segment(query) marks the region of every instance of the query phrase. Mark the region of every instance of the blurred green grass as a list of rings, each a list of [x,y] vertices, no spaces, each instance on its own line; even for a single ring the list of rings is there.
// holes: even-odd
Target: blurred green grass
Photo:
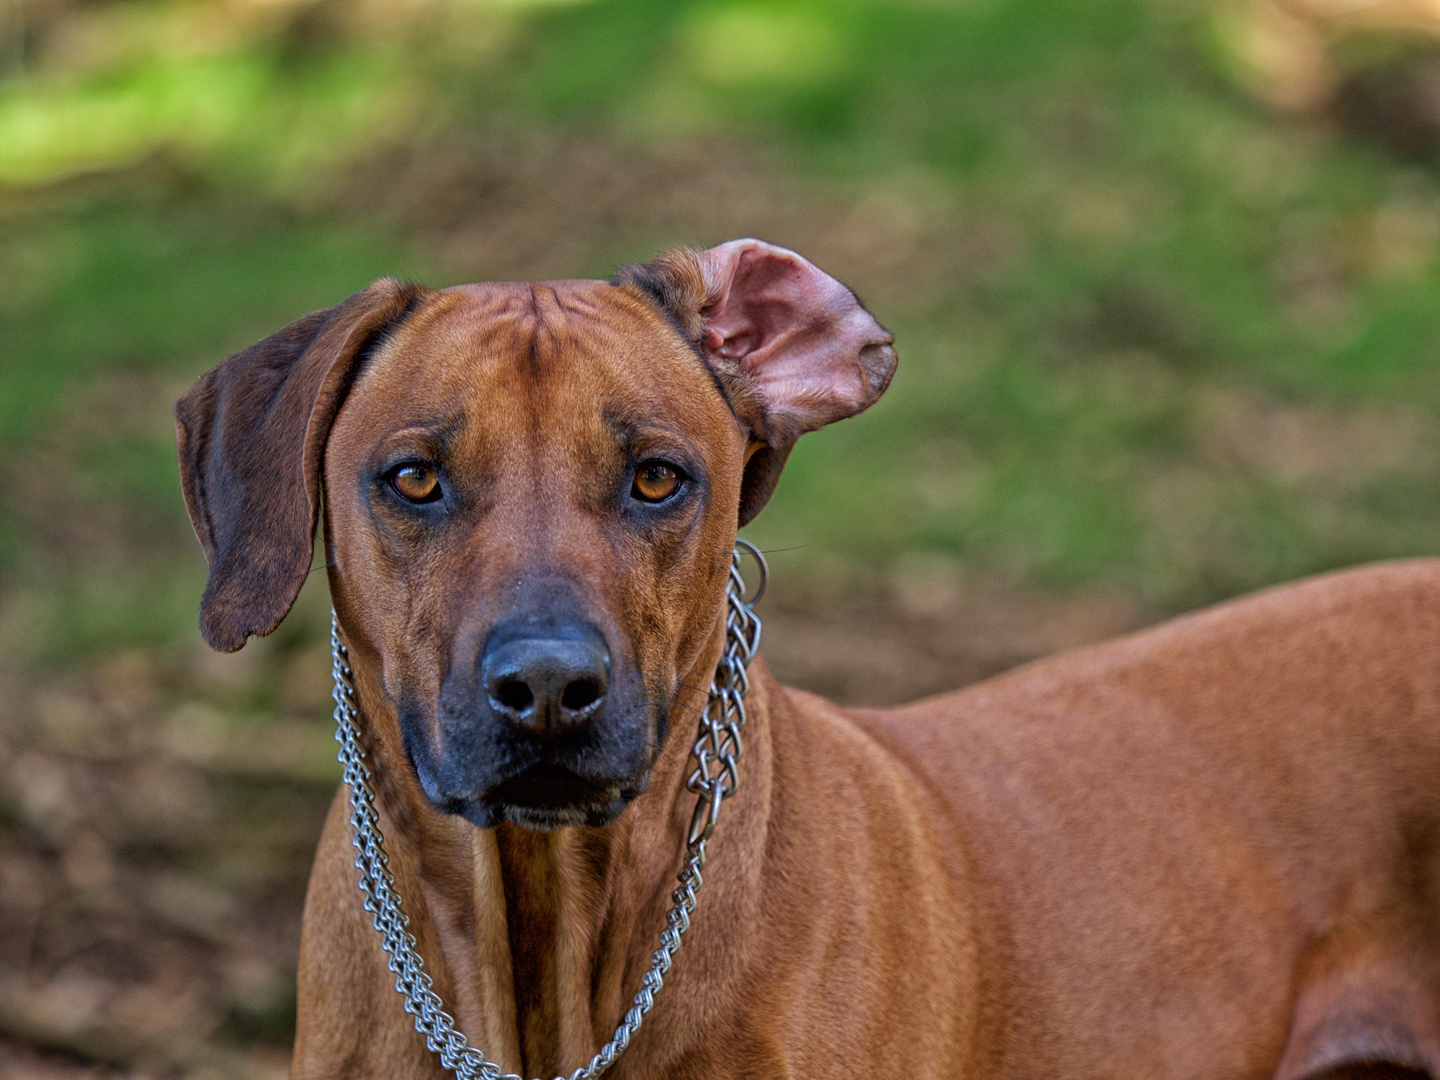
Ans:
[[[32,30],[33,50],[0,81],[0,443],[8,462],[0,534],[1,628],[29,658],[61,662],[135,642],[189,642],[202,566],[183,519],[164,410],[154,405],[231,351],[387,272],[447,285],[455,264],[387,204],[385,162],[399,154],[423,175],[428,147],[498,140],[519,150],[574,137],[621,148],[643,170],[652,154],[677,145],[732,170],[745,146],[794,189],[887,225],[844,268],[900,342],[901,374],[872,414],[801,441],[774,503],[753,531],[797,570],[833,557],[883,568],[917,551],[983,576],[1060,592],[1112,586],[1158,614],[1358,560],[1440,551],[1440,367],[1440,188],[1434,163],[1398,158],[1351,129],[1270,115],[1227,79],[1207,7],[1163,0],[1006,0],[734,3],[627,0],[537,4],[434,0],[379,14],[367,5],[128,1],[75,7]],[[606,275],[617,257],[644,257],[653,236],[618,229],[593,237],[566,274]],[[63,520],[87,516],[122,541],[65,541]],[[721,241],[680,217],[657,230],[672,240]]]

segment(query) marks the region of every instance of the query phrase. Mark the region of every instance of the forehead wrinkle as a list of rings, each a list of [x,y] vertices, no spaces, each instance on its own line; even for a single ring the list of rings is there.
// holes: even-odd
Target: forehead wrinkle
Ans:
[[[601,312],[606,291],[614,288],[604,282],[592,280],[545,282],[558,307],[568,313],[592,318]]]
[[[537,357],[548,371],[574,366],[566,361],[593,351],[588,345],[599,334],[603,336],[609,325],[601,308],[585,299],[586,286],[594,286],[596,282],[533,282],[531,289],[537,326]],[[577,332],[576,323],[582,328]]]
[[[377,351],[371,373],[392,392],[403,392],[404,386],[394,385],[408,378],[432,403],[436,394],[454,393],[472,377],[476,368],[488,367],[511,348],[513,341],[528,330],[528,305],[521,305],[518,287],[479,285],[442,290],[410,318]]]
[[[527,513],[533,518],[550,520],[567,506],[592,504],[598,493],[597,484],[610,482],[621,448],[600,415],[607,389],[624,378],[615,361],[623,349],[623,340],[616,337],[613,321],[602,308],[589,302],[586,295],[600,284],[594,282],[538,282],[530,287],[534,300],[533,367],[520,378],[526,388],[524,406],[528,423],[520,444],[508,454],[510,475],[525,475],[535,503]]]

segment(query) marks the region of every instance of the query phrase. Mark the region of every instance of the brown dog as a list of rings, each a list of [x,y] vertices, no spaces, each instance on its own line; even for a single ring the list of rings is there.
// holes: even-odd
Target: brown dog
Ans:
[[[725,579],[736,529],[760,511],[796,436],[870,405],[893,373],[891,339],[841,286],[789,251],[741,240],[706,252],[672,252],[605,282],[476,285],[434,292],[384,279],[335,308],[308,316],[210,372],[177,408],[183,487],[212,571],[201,610],[206,640],[229,651],[280,623],[306,574],[321,509],[332,596],[353,664],[390,863],[437,990],[469,1039],[508,1070],[546,1078],[584,1063],[615,1026],[647,969],[683,850],[693,802],[683,789],[696,715],[722,646]],[[846,710],[777,684],[755,663],[741,784],[711,842],[704,895],[653,1014],[613,1071],[615,1077],[1279,1077],[1440,1075],[1440,565],[1414,562],[1339,574],[1247,599],[900,710]],[[357,890],[345,800],[337,797],[320,844],[304,914],[294,1078],[443,1076],[405,1012]]]

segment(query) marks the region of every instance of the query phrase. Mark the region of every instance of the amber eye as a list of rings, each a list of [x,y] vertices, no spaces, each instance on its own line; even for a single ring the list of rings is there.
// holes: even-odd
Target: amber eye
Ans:
[[[666,500],[678,491],[681,481],[681,475],[678,469],[664,462],[652,460],[641,463],[636,472],[631,494],[635,498],[645,502],[656,503]]]
[[[415,503],[425,503],[434,501],[440,497],[441,492],[437,474],[431,466],[420,464],[407,464],[397,469],[390,480],[395,491],[408,501]]]

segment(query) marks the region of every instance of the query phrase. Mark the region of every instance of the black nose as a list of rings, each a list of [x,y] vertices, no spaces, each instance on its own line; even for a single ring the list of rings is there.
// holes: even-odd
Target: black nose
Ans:
[[[505,720],[533,734],[555,734],[585,723],[598,711],[608,690],[609,656],[603,640],[594,630],[577,628],[574,632],[559,633],[552,630],[491,640],[483,655],[482,680],[492,708]]]

